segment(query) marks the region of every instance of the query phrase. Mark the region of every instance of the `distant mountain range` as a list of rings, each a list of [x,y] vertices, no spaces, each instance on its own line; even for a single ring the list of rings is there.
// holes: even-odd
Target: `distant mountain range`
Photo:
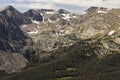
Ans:
[[[13,7],[9,5],[3,9],[0,9],[0,68],[0,72],[5,71],[6,73],[10,73],[19,72],[24,68],[29,65],[29,63],[38,61],[43,65],[41,61],[45,59],[47,60],[42,62],[47,64],[47,63],[53,60],[58,60],[58,61],[62,59],[62,57],[64,61],[66,56],[70,53],[70,54],[66,59],[74,58],[73,55],[77,60],[78,53],[76,56],[73,54],[76,49],[80,53],[79,48],[83,54],[83,52],[85,53],[83,57],[87,55],[87,58],[92,56],[97,56],[97,59],[102,59],[104,56],[115,53],[115,52],[120,53],[120,9],[110,9],[102,7],[91,7],[79,15],[68,11],[63,9],[57,9],[59,10],[51,9],[39,9],[37,10],[31,9],[23,13],[20,12]],[[63,52],[62,51],[61,49],[66,50],[67,47],[67,51]],[[55,53],[53,52],[58,50],[62,53],[57,52]],[[76,47],[77,44],[78,48],[78,50]],[[71,52],[69,52],[69,48],[70,50]]]

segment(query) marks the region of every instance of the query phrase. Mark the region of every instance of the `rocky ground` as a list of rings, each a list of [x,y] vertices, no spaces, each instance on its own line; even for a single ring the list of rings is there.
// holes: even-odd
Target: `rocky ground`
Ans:
[[[70,12],[63,9],[56,10],[52,9],[29,10],[27,12],[23,13],[20,12],[11,6],[8,6],[4,9],[0,10],[0,62],[0,70],[3,70],[7,72],[7,73],[11,73],[15,72],[20,71],[31,61],[37,62],[37,61],[42,59],[44,64],[44,62],[47,62],[52,61],[52,59],[57,60],[57,58],[65,57],[66,54],[60,50],[59,49],[63,48],[67,48],[70,50],[66,51],[67,54],[72,49],[68,47],[72,47],[74,51],[74,46],[77,42],[78,44],[79,40],[84,42],[86,43],[79,43],[81,49],[80,50],[84,52],[86,56],[91,56],[95,54],[99,59],[103,58],[106,54],[113,54],[114,52],[119,53],[120,51],[120,21],[120,9],[109,9],[101,7],[90,7],[89,9],[82,13],[78,15],[75,14]],[[56,50],[60,51],[60,52],[53,52]],[[59,54],[57,54],[61,52],[64,55]],[[47,61],[43,59],[43,58],[47,59]],[[55,53],[55,55],[53,54],[51,53]],[[76,50],[80,49],[78,48],[79,49],[75,49]]]

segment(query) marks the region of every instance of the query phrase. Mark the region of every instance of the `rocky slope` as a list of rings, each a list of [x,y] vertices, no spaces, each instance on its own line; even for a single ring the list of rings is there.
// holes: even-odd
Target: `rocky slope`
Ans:
[[[63,32],[60,33],[59,30],[56,26],[57,24],[55,24],[51,23],[50,18],[52,19],[52,17],[58,18],[58,17],[54,15],[59,15],[61,16],[59,18],[63,19],[62,14],[70,14],[70,11],[69,13],[63,10],[57,11],[51,9],[31,10],[27,11],[29,12],[22,13],[17,10],[13,7],[9,5],[9,6],[6,7],[2,9],[0,9],[0,45],[0,59],[1,61],[0,66],[0,70],[4,71],[8,73],[10,73],[14,72],[19,71],[26,66],[26,65],[28,61],[27,59],[30,58],[32,50],[33,49],[38,49],[48,51],[50,51],[57,48],[62,46],[64,41],[61,42],[58,36],[54,35],[52,35],[51,33],[59,34],[63,34]],[[30,38],[36,38],[33,40],[34,44],[30,49],[31,42],[31,40]],[[54,29],[58,29],[58,31],[56,31],[52,30],[52,27],[49,28],[49,25],[53,26],[56,28]],[[66,23],[64,24],[61,24],[61,22],[59,24],[60,25],[66,25]],[[37,29],[39,30],[39,35],[38,33]],[[48,21],[43,21],[46,19]],[[39,23],[39,22],[43,22],[44,23]],[[21,31],[20,27],[21,28],[23,29]],[[64,21],[62,21],[62,23],[64,23]],[[54,23],[56,21],[55,19]],[[50,34],[50,35],[47,34],[50,33]],[[33,51],[32,55],[34,53]],[[56,13],[59,12],[58,14]],[[24,25],[24,28],[21,27],[23,27]],[[46,30],[45,28],[46,26]],[[65,30],[64,31],[65,33]],[[29,40],[28,38],[29,37]]]
[[[4,70],[9,73],[19,71],[26,66],[27,61],[23,56],[21,53],[21,49],[25,46],[27,45],[27,41],[26,43],[27,38],[19,27],[18,25],[22,24],[23,22],[24,24],[23,19],[22,14],[20,13],[11,6],[9,6],[4,9],[0,11],[0,70]]]
[[[79,31],[76,33],[78,37],[85,39],[93,37],[99,37],[105,35],[109,35],[110,32],[113,31],[117,32],[119,29],[120,23],[119,25],[120,21],[120,17],[119,16],[120,14],[118,14],[120,10],[118,9],[109,9],[101,7],[92,7],[90,8],[83,13],[85,14],[80,15],[80,17],[78,21],[78,25],[79,24],[77,28],[76,27],[76,31]],[[116,11],[114,14],[114,10]]]
[[[21,28],[25,33],[27,33],[28,36],[32,38],[35,45],[34,45],[35,47],[41,49],[39,50],[50,51],[52,50],[64,46],[70,45],[75,41],[73,40],[68,39],[69,36],[74,35],[72,31],[73,31],[72,25],[76,24],[70,22],[74,19],[78,19],[77,18],[78,15],[74,15],[76,14],[70,12],[63,9],[56,10],[52,9],[40,9],[38,10],[28,10],[28,11],[24,13],[24,15],[29,17],[32,20],[33,24],[27,25],[22,25]],[[42,20],[39,20],[37,19],[38,18]],[[38,17],[36,18],[35,20],[35,17]]]
[[[40,9],[36,10],[29,10],[26,12],[22,14],[28,17],[34,22],[36,23],[37,21],[37,23],[42,22],[59,23],[58,24],[63,26],[68,25],[68,22],[70,25],[69,21],[70,19],[77,18],[77,14],[76,16],[75,14],[70,12],[63,9],[56,10],[52,9]]]
[[[8,6],[7,6],[4,8],[0,10],[0,13],[4,15],[9,17],[12,23],[14,23],[16,25],[29,24],[31,23],[31,20],[27,17],[25,16],[20,12],[10,5]]]
[[[78,43],[81,51],[83,51],[85,56],[93,56],[93,52],[99,59],[103,58],[106,54],[112,54],[115,52],[119,53],[120,45],[119,47],[120,41],[120,10],[118,9],[109,9],[101,7],[91,7],[87,10],[79,15],[70,12],[63,9],[56,10],[52,9],[48,9],[30,10],[24,13],[21,13],[11,6],[9,6],[4,9],[0,10],[0,46],[1,44],[0,48],[0,59],[1,61],[0,66],[0,70],[4,70],[9,73],[19,71],[26,66],[27,60],[28,58],[29,62],[32,59],[36,62],[44,58],[48,58],[46,62],[48,61],[48,62],[55,58],[55,60],[60,57],[65,57],[66,53],[65,55],[62,51],[63,55],[59,54],[59,51],[54,54],[54,50],[64,47],[68,47],[72,46],[74,52],[74,43]],[[33,49],[34,49],[33,53],[37,53],[31,58],[31,54]],[[85,41],[85,43],[81,43],[79,44],[79,40]],[[31,38],[33,43],[31,46]],[[53,52],[49,53],[47,53],[51,51],[53,51]],[[36,60],[36,56],[37,54],[37,58]],[[70,50],[72,50],[71,47]],[[79,50],[77,51],[80,52]]]
[[[104,36],[104,37],[98,39],[94,39],[80,40],[76,43],[71,46],[58,49],[53,51],[47,54],[52,54],[48,57],[44,57],[44,59],[37,60],[37,63],[35,58],[32,59],[34,63],[31,62],[27,69],[22,72],[17,74],[9,75],[6,77],[1,77],[0,79],[5,80],[10,80],[8,79],[17,80],[15,79],[22,80],[27,80],[25,79],[34,80],[32,79],[38,80],[36,79],[45,80],[119,80],[120,70],[120,48],[119,41],[120,39],[116,38],[114,39],[108,36]],[[113,36],[120,37],[115,35],[119,34],[117,33]],[[117,42],[114,40],[117,39]]]
[[[39,21],[39,22],[43,21],[43,18],[39,11],[35,10],[29,10],[23,14],[25,15],[23,16],[26,16],[30,18],[33,22],[35,21]]]
[[[51,10],[48,14],[47,10],[46,13],[45,11],[43,16],[45,19],[46,16],[44,16],[45,15],[51,15],[51,17],[46,17],[49,19],[48,22],[44,21],[46,22],[39,23],[35,23],[31,25],[25,25],[22,27],[21,27],[32,39],[33,37],[33,41],[37,42],[37,44],[46,42],[47,45],[49,41],[50,43],[56,43],[56,41],[63,44],[64,45],[68,44],[69,45],[70,45],[75,42],[75,39],[73,41],[73,39],[71,40],[70,38],[85,39],[94,38],[98,38],[107,35],[111,35],[115,32],[119,31],[120,21],[119,12],[120,10],[118,9],[109,9],[101,7],[90,7],[89,9],[82,13],[77,17],[76,15],[76,19],[73,15],[75,14],[73,14],[68,11],[62,9],[55,11],[56,10]],[[39,38],[43,36],[48,36],[55,39],[54,41],[49,39],[50,40],[38,39]],[[69,14],[69,20],[62,16],[68,16]],[[72,15],[71,19],[70,20],[70,15]],[[56,21],[58,17],[59,19],[60,20]],[[51,45],[51,50],[52,50],[52,46]],[[51,18],[54,17],[56,18]],[[52,45],[54,44],[50,44]],[[52,20],[53,19],[55,20]],[[47,49],[46,50],[47,52]]]

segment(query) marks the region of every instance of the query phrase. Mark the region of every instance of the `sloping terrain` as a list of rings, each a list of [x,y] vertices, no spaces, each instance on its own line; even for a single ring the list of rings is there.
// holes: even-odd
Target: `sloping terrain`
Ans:
[[[120,22],[120,18],[119,16],[120,14],[118,14],[120,10],[118,9],[110,9],[104,8],[100,7],[102,8],[96,7],[91,7],[87,10],[85,10],[87,11],[83,13],[85,14],[80,15],[80,17],[78,21],[78,27],[76,27],[76,31],[74,32],[77,32],[76,35],[81,38],[85,39],[93,37],[97,37],[96,36],[98,37],[109,34],[110,31],[115,31],[116,33],[118,29],[119,31]],[[114,14],[114,10],[116,11]]]
[[[21,13],[11,6],[9,6],[4,9],[0,11],[0,46],[0,61],[0,80],[56,80],[119,80],[120,72],[120,16],[120,9],[109,9],[101,7],[91,7],[83,13],[82,12],[79,16],[63,9],[56,10],[52,9],[29,10],[23,14]],[[14,74],[6,74],[5,72],[10,73]]]
[[[4,8],[0,10],[0,14],[2,14],[8,16],[10,18],[10,22],[11,22],[18,26],[19,25],[26,24],[30,24],[31,22],[31,20],[27,17],[25,16],[20,12],[10,5],[9,5]]]
[[[1,11],[0,12],[0,70],[7,71],[5,72],[10,73],[14,72],[19,71],[26,66],[27,62],[28,62],[26,58],[22,56],[24,55],[21,54],[21,51],[23,48],[24,47],[28,44],[27,41],[28,38],[24,35],[23,31],[20,29],[18,25],[22,23],[17,23],[20,22],[22,20],[23,22],[23,19],[20,19],[22,14],[21,14],[11,6],[8,6],[8,7],[4,9]]]
[[[119,80],[120,73],[119,68],[120,70],[120,53],[120,46],[113,41],[113,39],[109,40],[108,41],[107,37],[103,37],[106,39],[98,39],[96,42],[94,39],[88,40],[80,40],[75,44],[69,47],[65,47],[51,52],[52,54],[52,55],[46,58],[42,59],[41,58],[38,62],[34,62],[34,65],[30,67],[30,66],[26,68],[23,72],[6,76],[1,78],[3,80],[28,80],[50,80]],[[105,42],[103,43],[104,40],[106,40],[106,44],[108,44],[109,48],[107,48],[104,46]],[[33,64],[32,61],[31,64]],[[37,63],[37,66],[36,64]]]

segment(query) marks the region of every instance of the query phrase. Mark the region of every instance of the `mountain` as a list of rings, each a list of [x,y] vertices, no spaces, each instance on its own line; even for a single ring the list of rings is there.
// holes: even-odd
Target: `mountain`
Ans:
[[[91,7],[85,11],[88,12],[92,12],[93,11],[94,12],[96,10],[109,10],[107,8],[101,7],[93,7],[95,6]]]
[[[22,17],[21,18],[22,14],[20,13],[11,6],[9,6],[7,7],[1,11],[0,12],[0,46],[1,44],[0,49],[0,70],[7,71],[5,72],[10,73],[14,72],[19,71],[26,66],[27,62],[28,62],[26,58],[22,55],[22,51],[21,50],[28,44],[27,41],[28,39],[20,28],[19,25],[23,23],[23,18],[24,19],[26,18]],[[22,22],[20,22],[21,20]]]
[[[56,23],[54,22],[58,23],[58,24],[63,26],[67,25],[68,22],[69,24],[69,20],[72,18],[76,18],[78,16],[76,15],[75,14],[63,9],[56,10],[52,9],[39,9],[37,10],[28,10],[27,12],[23,13],[23,15],[29,17],[34,23],[38,22],[37,23],[41,22],[45,22]],[[64,21],[67,22],[67,23],[64,23]]]
[[[27,79],[31,80],[33,79],[38,80],[36,79],[49,80],[119,80],[120,73],[119,69],[120,65],[120,59],[119,61],[120,55],[120,45],[119,47],[120,41],[120,29],[119,31],[120,23],[120,16],[119,18],[120,12],[119,14],[120,9],[109,9],[101,7],[91,7],[83,13],[79,15],[79,17],[74,21],[72,22],[76,23],[74,25],[66,26],[62,27],[53,23],[40,23],[39,25],[35,24],[35,29],[33,30],[38,30],[38,33],[32,34],[28,32],[28,36],[29,35],[37,42],[36,44],[40,43],[40,47],[39,45],[36,50],[37,56],[31,60],[31,65],[29,65],[27,70],[23,73],[10,76],[13,80],[19,77],[20,79]],[[52,51],[47,52],[43,52],[46,51],[42,48],[41,47],[43,41],[43,44],[47,43],[51,43],[50,39],[51,40],[55,39],[54,40],[58,39],[58,41],[63,42],[69,42],[65,44],[70,44],[69,41],[73,44],[69,45],[63,47],[63,43],[62,43],[62,47],[60,47],[56,49],[52,49]],[[45,37],[40,37],[44,35],[50,35],[49,37],[43,36]],[[34,73],[36,73],[37,74],[33,76],[29,76]],[[26,27],[26,31],[27,31],[31,30]],[[36,67],[35,63],[40,64]],[[40,58],[40,61],[38,57],[37,57],[39,54]],[[32,26],[28,25],[31,29],[33,25]],[[44,49],[45,47],[49,48],[45,44]],[[45,51],[41,51],[38,49],[41,49]],[[47,39],[43,38],[48,38],[48,41]],[[34,62],[37,61],[39,62]]]
[[[74,15],[75,16],[74,14],[70,12],[63,9],[55,10],[39,10],[40,14],[43,14],[44,21],[38,24],[35,23],[31,25],[24,25],[27,27],[21,27],[21,29],[25,32],[33,39],[33,43],[35,43],[35,47],[36,46],[41,49],[47,51],[55,49],[59,47],[67,46],[75,43],[77,39],[84,39],[95,38],[99,38],[104,36],[107,35],[109,36],[109,33],[115,31],[115,32],[119,31],[120,22],[119,13],[120,10],[118,9],[109,9],[101,7],[90,7],[89,9],[79,15],[80,16],[72,17],[70,19],[70,16],[69,17],[69,19],[67,19],[64,17],[63,16],[70,15]],[[51,39],[46,39],[46,38],[47,37]],[[59,43],[61,44],[57,44],[57,47],[56,44],[57,43]],[[44,37],[42,36],[46,36],[46,37]],[[48,17],[48,22],[47,20]],[[55,47],[53,47],[54,45]],[[47,46],[44,46],[45,45]]]
[[[33,63],[31,62],[30,64],[24,72],[19,73],[11,75],[8,76],[10,77],[3,77],[0,79],[5,80],[10,80],[8,79],[17,80],[15,79],[22,80],[27,80],[25,79],[34,80],[32,79],[38,80],[36,79],[45,80],[115,80],[119,80],[120,70],[119,72],[120,66],[120,53],[119,55],[120,50],[120,46],[114,42],[112,38],[107,39],[109,38],[106,36],[103,37],[106,39],[100,38],[102,39],[93,40],[95,39],[83,40],[79,40],[78,42],[71,46],[57,49],[58,50],[54,50],[51,52],[46,54],[53,54],[48,57],[45,56],[43,59],[37,60],[35,60],[39,58],[35,57],[37,58],[32,58],[33,62]],[[104,42],[105,41],[107,42]],[[37,61],[39,62],[36,62]],[[115,76],[112,76],[113,75]]]
[[[79,24],[79,27],[76,28],[76,31],[78,31],[79,28],[79,31],[78,33],[77,33],[78,37],[86,39],[88,38],[95,37],[99,37],[104,35],[108,35],[110,31],[115,31],[115,32],[119,30],[119,25],[120,27],[119,21],[120,23],[120,18],[119,16],[120,14],[118,14],[120,10],[120,9],[109,9],[98,7],[92,7],[90,8],[84,12],[85,13],[81,15],[80,14],[79,19],[77,23]],[[115,13],[113,12],[116,11]]]
[[[0,50],[4,50],[5,51],[9,50],[13,51],[17,51],[17,49],[18,49],[24,45],[26,44],[24,40],[25,39],[27,38],[23,33],[20,28],[12,23],[11,24],[11,19],[9,17],[2,14],[0,14],[0,32],[1,36],[0,34],[1,41],[1,45],[3,46],[0,46]],[[10,45],[9,43],[11,43],[11,47]],[[13,45],[14,47],[13,49],[12,47]],[[19,44],[21,45],[16,45]],[[17,41],[19,42],[16,42]],[[13,43],[15,44],[12,44]]]
[[[43,51],[50,51],[54,49],[56,49],[63,46],[69,45],[75,41],[69,39],[69,40],[67,36],[71,35],[72,33],[71,33],[73,29],[72,28],[71,26],[74,25],[74,23],[71,23],[72,20],[74,19],[77,19],[77,17],[78,15],[75,14],[63,9],[55,10],[54,9],[38,9],[38,10],[28,10],[27,12],[23,13],[25,16],[28,16],[33,21],[33,24],[23,25],[23,26],[21,26],[21,28],[31,38],[33,39],[34,46],[36,50],[36,48],[39,48],[40,50],[43,50]],[[35,16],[37,17],[36,19],[34,18]],[[39,20],[37,18],[41,19],[41,20]],[[43,21],[41,21],[43,19]],[[65,38],[64,36],[66,36]],[[50,38],[48,39],[48,38]],[[70,27],[69,26],[70,26]],[[74,35],[74,34],[73,34]],[[60,38],[61,37],[61,38]]]
[[[25,15],[23,16],[26,16],[30,18],[31,18],[31,20],[35,21],[39,21],[39,22],[43,21],[43,18],[40,12],[36,10],[29,10],[23,14]]]
[[[68,14],[72,13],[68,11],[63,9],[61,9],[57,10],[58,13],[63,14]]]
[[[91,7],[84,12],[78,15],[75,14],[63,9],[56,10],[52,9],[41,9],[35,10],[31,9],[24,13],[21,13],[11,6],[9,6],[4,9],[0,10],[0,46],[0,61],[0,80],[37,80],[119,80],[120,71],[120,54],[119,56],[120,50],[120,9],[110,9],[102,7]],[[7,76],[4,71],[9,73]],[[18,73],[14,73],[15,72],[20,72]],[[10,74],[13,73],[15,74]]]
[[[9,17],[12,23],[13,21],[14,25],[19,25],[26,24],[30,24],[31,22],[31,20],[27,17],[22,15],[24,14],[21,13],[13,7],[10,5],[4,8],[5,9],[0,10],[0,14],[2,14]]]

